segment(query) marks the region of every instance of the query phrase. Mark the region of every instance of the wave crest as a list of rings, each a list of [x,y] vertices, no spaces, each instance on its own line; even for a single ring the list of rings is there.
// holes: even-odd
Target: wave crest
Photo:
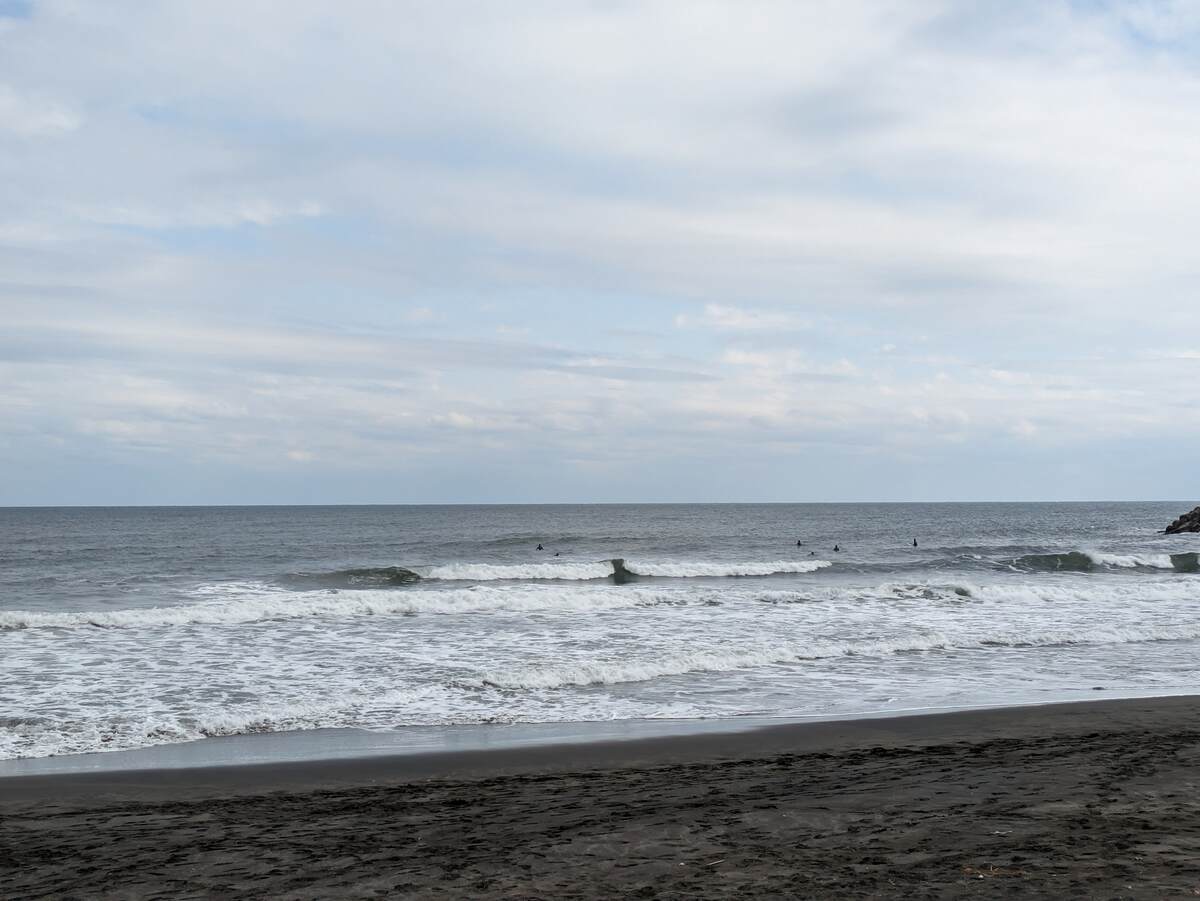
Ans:
[[[1099,568],[1168,570],[1193,573],[1200,571],[1200,554],[1194,552],[1169,554],[1118,554],[1089,551],[1072,551],[1060,553],[1034,554],[1022,556],[1013,561],[1016,568],[1038,572],[1066,571],[1071,572],[1089,572]]]
[[[222,586],[224,592],[238,595],[231,599],[176,606],[76,612],[0,611],[0,631],[40,628],[128,628],[200,625],[224,625],[315,617],[344,617],[382,615],[475,614],[505,612],[575,612],[688,603],[688,597],[678,591],[640,588],[622,591],[604,587],[577,587],[566,593],[547,586],[477,586],[468,588],[431,590],[414,589],[386,591],[377,590],[348,592],[330,591],[296,593],[259,585]]]
[[[809,573],[832,565],[831,561],[821,560],[793,561],[777,560],[764,562],[712,562],[702,561],[654,562],[644,563],[625,561],[625,567],[631,574],[639,576],[679,578],[698,577],[735,577]]]
[[[829,560],[721,561],[655,561],[637,562],[617,558],[595,561],[565,561],[506,564],[473,562],[445,563],[411,568],[396,566],[339,570],[325,573],[296,573],[280,578],[280,583],[289,587],[304,589],[329,588],[389,588],[424,581],[453,581],[476,582],[507,581],[586,581],[610,579],[620,582],[639,577],[675,578],[759,576],[808,573],[833,565]]]
[[[518,564],[454,563],[425,568],[425,578],[450,581],[553,580],[584,581],[611,577],[615,573],[611,560],[592,562],[574,562]]]
[[[355,589],[359,588],[390,587],[418,582],[422,577],[413,570],[398,566],[384,566],[386,567],[359,568],[317,573],[300,573],[290,574],[279,580],[286,585],[303,588],[342,588]]]

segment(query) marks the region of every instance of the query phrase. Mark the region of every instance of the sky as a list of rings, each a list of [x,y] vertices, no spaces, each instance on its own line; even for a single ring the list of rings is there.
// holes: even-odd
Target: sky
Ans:
[[[494,2],[0,0],[0,504],[155,504],[1200,499],[1200,5],[1191,2],[915,1]]]

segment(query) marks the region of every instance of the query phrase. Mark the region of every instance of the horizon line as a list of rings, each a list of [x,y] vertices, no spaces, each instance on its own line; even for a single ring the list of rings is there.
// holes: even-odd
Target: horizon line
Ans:
[[[613,501],[487,502],[460,501],[456,502],[399,502],[345,503],[333,502],[311,503],[157,503],[135,504],[0,504],[0,510],[44,510],[53,509],[70,510],[93,509],[237,509],[260,508],[327,508],[350,507],[376,508],[393,507],[485,507],[654,506],[848,506],[959,505],[982,504],[992,505],[1141,504],[1186,504],[1191,502],[1177,499],[1141,499],[1004,500],[986,499],[962,500],[878,500],[798,501]]]

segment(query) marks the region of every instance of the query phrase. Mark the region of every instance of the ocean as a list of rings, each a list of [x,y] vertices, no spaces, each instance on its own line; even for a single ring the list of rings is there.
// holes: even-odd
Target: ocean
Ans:
[[[452,725],[823,717],[1200,691],[1200,536],[1164,536],[1157,532],[1192,503],[458,506],[0,509],[0,760],[135,749],[229,735],[334,728],[391,731]]]

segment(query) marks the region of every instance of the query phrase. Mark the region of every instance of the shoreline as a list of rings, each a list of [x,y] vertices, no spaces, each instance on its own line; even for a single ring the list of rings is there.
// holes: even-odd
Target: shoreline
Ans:
[[[1200,695],[1071,703],[774,726],[756,730],[569,745],[262,765],[17,777],[4,780],[0,800],[0,895],[17,897],[112,896],[127,898],[190,896],[566,898],[614,897],[998,897],[1181,897],[1200,889]]]
[[[719,761],[754,755],[841,753],[872,747],[922,746],[947,742],[986,741],[1048,731],[1061,736],[1094,729],[1100,720],[1110,728],[1137,729],[1158,716],[1195,712],[1200,730],[1200,694],[1177,694],[939,710],[807,720],[765,721],[772,718],[750,718],[738,728],[727,727],[736,720],[687,720],[692,727],[673,732],[599,739],[549,741],[449,749],[160,767],[123,767],[0,776],[0,814],[9,804],[58,797],[78,803],[127,795],[132,798],[210,797],[225,793],[304,791],[361,785],[389,785],[429,779],[478,779],[582,770],[609,770]],[[304,738],[305,732],[226,736],[235,743],[282,736]],[[164,745],[129,753],[174,749]],[[223,740],[219,738],[190,743],[198,746]],[[125,751],[86,757],[118,756]],[[639,721],[657,728],[659,721]]]
[[[129,749],[0,760],[0,788],[14,779],[139,771],[176,770],[250,766],[271,766],[480,752],[513,751],[525,748],[635,742],[674,737],[690,737],[726,733],[742,733],[785,727],[804,727],[861,720],[879,720],[1001,710],[1192,696],[1191,691],[1133,693],[1095,689],[1060,693],[1045,700],[1004,701],[985,705],[951,705],[803,715],[773,714],[703,718],[610,720],[606,721],[408,726],[378,731],[353,728],[328,728],[231,734]]]

